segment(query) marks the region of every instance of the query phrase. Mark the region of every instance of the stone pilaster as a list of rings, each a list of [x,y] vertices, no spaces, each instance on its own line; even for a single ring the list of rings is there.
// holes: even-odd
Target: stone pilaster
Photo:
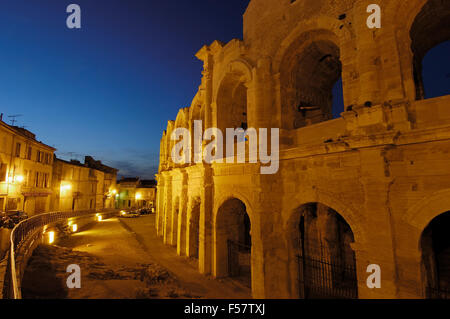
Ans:
[[[201,194],[200,219],[199,222],[199,271],[203,274],[210,274],[212,269],[212,247],[213,207],[214,207],[213,203],[214,193],[212,175],[212,168],[205,165],[203,173],[203,184]]]

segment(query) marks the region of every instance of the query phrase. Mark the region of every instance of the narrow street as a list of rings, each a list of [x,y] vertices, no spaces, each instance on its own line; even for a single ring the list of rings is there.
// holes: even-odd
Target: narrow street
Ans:
[[[229,279],[219,280],[198,273],[196,260],[176,256],[176,250],[163,244],[161,239],[156,236],[154,215],[132,219],[122,219],[114,218],[95,224],[88,229],[60,240],[53,246],[41,246],[37,248],[29,262],[23,279],[22,290],[24,298],[114,299],[173,298],[218,298],[222,299],[235,298],[250,298],[251,294],[249,289]],[[66,280],[69,275],[65,269],[72,264],[78,264],[81,269],[81,289],[67,289]]]

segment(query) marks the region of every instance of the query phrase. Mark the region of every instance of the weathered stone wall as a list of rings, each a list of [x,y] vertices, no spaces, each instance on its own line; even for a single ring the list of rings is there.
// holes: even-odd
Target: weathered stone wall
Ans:
[[[355,241],[350,245],[355,254],[358,283],[358,297],[363,298],[421,298],[425,297],[420,244],[422,232],[433,218],[450,210],[450,96],[424,100],[417,93],[417,87],[421,85],[414,76],[417,55],[425,55],[418,48],[431,46],[417,26],[428,25],[436,19],[448,20],[448,2],[422,0],[400,1],[389,0],[377,1],[382,9],[382,28],[374,30],[366,27],[366,7],[374,1],[347,0],[343,1],[319,0],[252,0],[244,16],[244,41],[233,40],[227,44],[216,42],[202,48],[196,56],[204,62],[202,82],[190,108],[181,110],[175,122],[170,121],[161,141],[160,171],[158,175],[157,230],[167,244],[176,245],[179,255],[194,256],[198,239],[199,272],[222,276],[219,265],[224,262],[220,246],[226,245],[216,231],[224,226],[217,214],[228,200],[237,199],[243,203],[251,223],[251,273],[253,296],[259,298],[299,298],[298,265],[296,243],[301,207],[312,202],[324,205],[339,214],[351,229]],[[203,120],[203,128],[238,126],[245,120],[249,128],[280,128],[280,169],[276,175],[260,175],[260,164],[174,164],[170,155],[174,142],[170,137],[176,127],[186,127],[193,133],[193,120]],[[321,106],[320,116],[301,118],[295,108],[298,102],[313,101],[317,97],[310,85],[326,80],[307,68],[322,58],[321,54],[329,54],[340,61],[346,110],[339,119],[329,120],[326,102]],[[370,289],[366,286],[367,268],[369,264],[379,264],[382,270],[382,288]],[[233,110],[245,100],[246,114],[233,114]],[[323,73],[332,76],[337,64],[333,63]],[[437,28],[444,24],[432,23]],[[324,88],[331,84],[323,81]],[[299,57],[308,63],[298,62]]]

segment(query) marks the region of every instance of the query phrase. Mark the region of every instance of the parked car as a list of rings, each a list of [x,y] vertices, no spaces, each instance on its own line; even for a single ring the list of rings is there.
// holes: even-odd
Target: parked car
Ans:
[[[28,216],[25,212],[21,211],[14,211],[12,212],[8,212],[9,217],[12,219],[15,224],[17,224],[26,219],[28,219]]]
[[[15,227],[15,225],[19,223],[19,222],[28,218],[27,214],[21,211],[14,211],[12,212],[0,212],[0,227],[6,228],[10,228],[11,229]]]
[[[11,228],[10,226],[14,227],[14,223],[8,216],[6,212],[0,212],[0,227],[5,228]]]
[[[134,210],[132,211],[121,210],[119,214],[119,217],[124,218],[136,218],[140,216],[140,214],[139,212]]]
[[[139,210],[140,215],[147,215],[151,214],[151,209],[145,208],[143,208]]]

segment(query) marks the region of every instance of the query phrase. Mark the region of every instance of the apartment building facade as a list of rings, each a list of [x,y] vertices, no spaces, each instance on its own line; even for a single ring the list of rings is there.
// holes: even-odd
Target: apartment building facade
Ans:
[[[36,136],[32,132],[20,127],[9,125],[0,120],[0,211],[24,211],[29,215],[39,214],[49,210],[51,189],[53,157],[56,149],[50,146],[36,140]]]

